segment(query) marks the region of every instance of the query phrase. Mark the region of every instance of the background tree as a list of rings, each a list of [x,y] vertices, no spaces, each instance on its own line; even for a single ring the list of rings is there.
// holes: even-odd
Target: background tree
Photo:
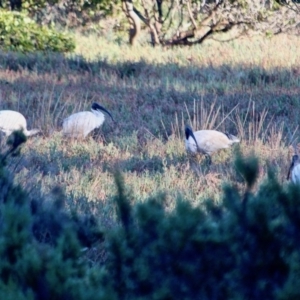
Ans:
[[[164,0],[141,0],[133,2],[132,0],[122,0],[122,6],[124,11],[130,25],[129,36],[130,43],[134,45],[141,30],[141,22],[143,22],[149,30],[152,45],[188,45],[199,44],[209,37],[214,36],[219,33],[230,33],[230,38],[234,38],[250,32],[255,32],[271,34],[277,34],[293,30],[298,30],[300,20],[299,15],[299,8],[297,3],[293,1],[276,1],[272,0],[268,1],[252,0],[218,0],[214,1],[204,0],[200,1],[194,0],[168,1]]]
[[[124,0],[120,1],[98,0],[85,1],[73,0],[53,0],[49,1],[41,0],[10,0],[1,2],[2,7],[14,10],[26,10],[32,18],[42,24],[58,24],[64,26],[82,28],[89,24],[96,24],[110,16],[117,24],[124,16],[129,28],[129,43],[135,46],[141,33],[146,28],[149,32],[150,41],[152,45],[187,45],[200,44],[205,40],[221,33],[226,33],[226,39],[232,39],[250,33],[258,33],[272,35],[287,32],[298,32],[300,21],[299,13],[300,9],[298,1],[286,0]],[[121,25],[117,30],[126,30],[127,28]]]

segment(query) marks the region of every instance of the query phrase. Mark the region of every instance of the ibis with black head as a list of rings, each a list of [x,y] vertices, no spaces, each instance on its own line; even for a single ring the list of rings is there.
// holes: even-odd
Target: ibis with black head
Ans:
[[[225,134],[219,131],[213,130],[200,130],[194,132],[190,126],[186,126],[185,131],[186,140],[185,141],[185,146],[187,151],[194,154],[199,153],[203,153],[208,159],[210,165],[211,161],[211,155],[215,152],[219,150],[224,149],[231,147],[235,143],[239,143],[240,141],[236,136],[229,134]]]
[[[85,111],[76,113],[64,119],[63,124],[63,135],[68,137],[77,138],[84,138],[91,132],[95,129],[100,127],[105,121],[105,116],[103,112],[110,116],[110,117],[114,123],[114,120],[110,112],[102,106],[97,103],[93,103],[91,107],[91,111]]]

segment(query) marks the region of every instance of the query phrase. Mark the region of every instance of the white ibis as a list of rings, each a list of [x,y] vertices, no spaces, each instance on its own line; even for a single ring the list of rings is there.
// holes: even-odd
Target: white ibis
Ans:
[[[289,169],[287,177],[287,180],[291,180],[294,184],[299,184],[300,182],[300,162],[299,157],[296,153],[292,158],[292,162]]]
[[[85,138],[89,133],[95,129],[100,127],[103,123],[105,119],[103,112],[107,113],[111,118],[114,123],[114,120],[110,112],[101,106],[97,103],[93,103],[91,107],[91,112],[87,111],[79,112],[72,115],[64,119],[63,124],[63,134],[68,137],[77,138]]]
[[[236,136],[229,134],[225,134],[221,132],[214,130],[201,130],[194,132],[190,126],[186,126],[185,131],[186,138],[185,142],[185,146],[187,151],[193,153],[201,153],[208,157],[209,163],[211,163],[211,154],[221,149],[229,148],[232,144],[241,142]]]
[[[27,122],[24,116],[20,113],[16,111],[10,110],[1,110],[0,113],[0,131],[2,131],[6,136],[10,135],[13,131],[19,130],[23,130],[23,133],[27,136],[31,136],[36,134],[40,132],[40,130],[38,129],[27,130]]]

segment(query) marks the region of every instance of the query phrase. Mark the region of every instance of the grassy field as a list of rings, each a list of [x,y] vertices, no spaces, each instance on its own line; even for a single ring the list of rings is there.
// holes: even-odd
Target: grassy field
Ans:
[[[133,49],[126,45],[94,36],[86,37],[77,35],[77,53],[68,56],[0,54],[0,108],[20,111],[26,116],[29,128],[42,128],[43,134],[29,139],[23,148],[21,157],[10,162],[11,169],[15,170],[17,181],[25,187],[33,198],[42,195],[50,199],[52,189],[58,185],[64,190],[69,205],[98,214],[104,226],[109,226],[115,217],[113,199],[115,195],[114,172],[117,168],[122,171],[127,186],[133,195],[133,201],[142,201],[161,192],[167,192],[167,207],[173,209],[177,196],[181,195],[196,205],[209,198],[218,203],[221,196],[222,185],[227,182],[237,184],[243,190],[243,180],[234,168],[234,151],[230,149],[213,155],[213,165],[208,169],[201,156],[196,159],[186,156],[184,145],[184,126],[189,123],[195,129],[216,129],[229,132],[241,138],[241,151],[246,155],[253,153],[260,158],[259,183],[265,179],[268,164],[272,166],[280,181],[285,184],[292,151],[291,142],[298,143],[300,111],[300,57],[298,53],[300,39],[296,37],[282,36],[271,39],[252,37],[225,43],[211,41],[193,48],[162,49],[146,46]],[[60,132],[63,118],[77,111],[90,110],[91,102],[98,102],[111,111],[117,123],[113,123],[107,118],[102,128],[83,141],[64,139]],[[5,142],[2,138],[2,148]]]

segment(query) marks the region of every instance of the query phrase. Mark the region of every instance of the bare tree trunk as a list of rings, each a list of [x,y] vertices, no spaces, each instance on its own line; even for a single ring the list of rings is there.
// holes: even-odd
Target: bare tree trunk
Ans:
[[[160,44],[159,35],[161,25],[160,23],[162,19],[162,10],[161,8],[162,0],[158,0],[156,1],[159,13],[159,17],[157,20],[154,16],[154,23],[150,16],[149,11],[144,0],[142,0],[142,4],[144,11],[144,16],[141,12],[134,8],[135,13],[137,14],[141,21],[142,21],[149,27],[151,40],[151,45],[155,46]]]
[[[132,46],[135,46],[137,42],[138,35],[140,34],[141,28],[140,19],[136,13],[135,14],[134,7],[132,1],[133,0],[123,0],[122,3],[123,10],[128,19],[131,26],[129,33],[129,41]]]

